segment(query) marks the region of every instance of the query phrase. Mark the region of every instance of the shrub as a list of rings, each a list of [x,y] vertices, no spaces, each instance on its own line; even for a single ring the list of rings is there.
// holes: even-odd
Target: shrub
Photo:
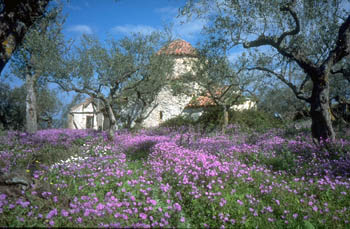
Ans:
[[[164,122],[160,125],[160,127],[173,128],[177,129],[177,128],[185,126],[191,126],[195,124],[195,120],[194,122],[192,119],[185,117],[181,116],[174,117],[176,118],[169,119]]]
[[[243,127],[253,129],[259,132],[267,130],[267,129],[276,128],[282,127],[284,125],[282,121],[265,112],[256,110],[246,110],[242,111],[234,111],[230,112],[230,118],[229,122],[233,124],[237,124]]]
[[[285,125],[284,124],[283,121],[277,119],[270,114],[262,111],[252,110],[245,110],[243,111],[229,111],[229,125],[237,125],[241,127],[240,129],[243,130],[248,131],[252,130],[260,132],[265,131],[272,128],[279,128]],[[203,113],[198,120],[194,120],[188,117],[178,116],[174,118],[168,120],[161,124],[161,127],[174,128],[176,129],[185,126],[190,127],[201,128],[205,132],[211,132],[215,131],[220,130],[223,124],[223,113],[221,107],[212,107],[203,112]]]

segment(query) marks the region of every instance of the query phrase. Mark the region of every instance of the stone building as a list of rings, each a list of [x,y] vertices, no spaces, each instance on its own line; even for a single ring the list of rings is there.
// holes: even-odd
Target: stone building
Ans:
[[[192,97],[182,94],[174,96],[169,87],[167,86],[161,90],[151,106],[153,110],[152,110],[147,118],[143,121],[142,126],[147,128],[159,126],[162,122],[180,115],[189,116],[196,119],[208,108],[215,106],[214,102],[209,99],[211,98],[204,96],[196,96],[194,93]],[[174,41],[167,46],[161,49],[158,53],[161,54],[171,55],[174,60],[174,66],[173,75],[169,79],[175,80],[192,70],[192,67],[197,59],[197,51],[186,41],[180,39]],[[257,106],[255,102],[248,100],[241,104],[232,106],[231,109],[238,110],[251,109]],[[193,93],[198,92],[198,85],[194,83],[192,86],[195,89]]]
[[[198,118],[203,112],[206,109],[213,106],[212,101],[204,96],[197,96],[194,94],[191,96],[181,94],[174,96],[169,86],[165,86],[160,91],[147,110],[145,110],[146,118],[142,121],[141,126],[145,128],[156,127],[165,121],[180,115],[185,115],[194,118]],[[73,107],[69,115],[69,128],[76,129],[84,129],[88,128],[105,130],[108,126],[108,119],[102,115],[103,113],[97,102],[95,102],[91,99],[87,99],[86,101]],[[158,54],[166,55],[170,55],[174,61],[173,69],[173,73],[166,77],[170,80],[175,80],[192,71],[192,67],[197,59],[197,51],[186,41],[179,39],[172,42],[158,51]],[[231,107],[236,110],[249,109],[255,107],[255,103],[252,101],[246,101],[245,103]],[[196,84],[191,85],[194,89],[198,89]],[[116,126],[122,126],[124,125],[118,124]],[[193,90],[195,92],[200,90]],[[126,113],[129,111],[122,111]]]
[[[159,93],[151,105],[148,116],[142,123],[142,126],[146,128],[159,126],[163,122],[167,120],[175,117],[182,114],[183,111],[187,104],[191,101],[192,97],[181,94],[181,95],[174,96],[171,91],[169,86],[165,86]],[[194,63],[197,59],[197,51],[187,42],[183,40],[179,39],[172,42],[158,51],[158,54],[166,55],[170,55],[174,61],[173,70],[173,74],[167,78],[169,79],[175,80],[187,73],[190,72]],[[151,108],[153,110],[150,112]]]

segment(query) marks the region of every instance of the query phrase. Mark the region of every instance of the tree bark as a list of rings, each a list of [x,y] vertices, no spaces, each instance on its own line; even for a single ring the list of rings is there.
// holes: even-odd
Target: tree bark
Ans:
[[[107,134],[108,140],[113,141],[114,137],[114,133],[115,129],[116,121],[115,117],[114,112],[110,103],[107,103],[105,104],[108,110],[107,111],[108,116],[110,123],[108,131],[108,136]]]
[[[37,125],[37,108],[36,95],[35,88],[36,78],[35,76],[31,76],[30,73],[27,73],[26,78],[26,92],[27,90],[26,99],[26,132],[31,133],[36,133],[38,128]]]
[[[228,126],[229,117],[228,108],[229,110],[228,106],[224,105],[223,108],[223,120],[222,133],[225,134],[227,126]]]
[[[335,133],[332,124],[330,109],[329,100],[329,87],[328,76],[326,75],[315,79],[314,77],[313,83],[313,87],[311,99],[311,109],[312,127],[311,125],[312,136],[315,143],[319,142],[321,140],[325,140],[327,139],[333,141],[335,140]]]
[[[20,45],[25,35],[28,30],[34,23],[38,19],[44,14],[50,0],[4,0],[0,3],[3,8],[0,14],[0,73],[10,58],[15,49]]]

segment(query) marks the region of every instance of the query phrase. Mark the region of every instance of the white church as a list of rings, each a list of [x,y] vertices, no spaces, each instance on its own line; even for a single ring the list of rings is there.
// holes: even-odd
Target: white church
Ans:
[[[174,96],[169,86],[165,86],[159,93],[148,109],[146,109],[147,116],[141,124],[142,127],[147,128],[156,127],[165,121],[176,117],[180,115],[186,115],[195,118],[201,115],[206,108],[214,105],[213,101],[209,98],[205,96],[197,96],[195,97],[182,94]],[[102,109],[98,101],[93,101],[90,97],[82,103],[72,107],[68,115],[68,128],[75,129],[90,129],[103,130],[108,128],[108,119],[103,114]],[[171,55],[174,60],[173,72],[172,79],[176,79],[187,73],[192,69],[189,63],[193,63],[197,58],[197,53],[190,43],[180,39],[179,39],[172,42],[157,52],[160,54]],[[231,109],[238,110],[251,109],[256,107],[256,102],[247,99],[243,104],[235,105]]]

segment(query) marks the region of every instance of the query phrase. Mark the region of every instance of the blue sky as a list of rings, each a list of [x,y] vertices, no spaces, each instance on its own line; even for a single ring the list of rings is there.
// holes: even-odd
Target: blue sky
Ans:
[[[173,38],[180,38],[185,40],[194,45],[197,43],[200,33],[205,22],[202,20],[195,20],[183,23],[186,19],[177,17],[179,8],[185,5],[186,0],[63,0],[64,5],[63,12],[67,17],[63,32],[66,38],[75,40],[77,45],[80,37],[85,33],[94,35],[102,41],[111,38],[118,39],[124,36],[129,35],[134,32],[139,32],[147,34],[156,30],[162,30],[165,25],[171,25]],[[14,87],[22,86],[23,82],[16,78],[10,77],[4,80]],[[2,75],[9,73],[8,64],[2,73]]]
[[[64,11],[68,16],[65,26],[64,32],[67,37],[77,39],[84,33],[96,35],[99,39],[104,40],[111,37],[118,38],[133,32],[149,33],[156,30],[162,30],[165,25],[172,25],[172,31],[175,38],[181,38],[195,44],[205,21],[196,20],[182,24],[183,18],[177,18],[178,9],[185,4],[186,0],[121,0],[117,1],[113,0],[72,0],[65,5]]]
[[[66,38],[75,40],[78,45],[79,39],[84,33],[96,36],[99,40],[103,41],[110,38],[118,39],[135,32],[139,32],[147,34],[156,30],[162,30],[165,25],[171,26],[174,39],[180,38],[185,40],[194,45],[197,43],[200,33],[205,22],[200,20],[195,20],[183,23],[186,19],[177,17],[179,8],[185,5],[186,0],[94,0],[63,0],[64,5],[63,12],[67,17],[63,32]],[[4,78],[4,75],[9,73],[9,63],[2,73],[2,79],[12,87],[18,87],[23,85],[23,81],[13,76]],[[59,97],[63,104],[69,104],[75,93],[60,93]],[[53,84],[50,88],[56,88]]]
[[[199,40],[202,28],[206,24],[204,20],[195,19],[187,22],[186,19],[177,17],[179,8],[185,5],[186,0],[92,0],[60,0],[64,3],[63,12],[67,17],[63,32],[66,38],[75,40],[75,44],[79,45],[79,39],[84,33],[96,36],[99,40],[103,41],[110,38],[118,39],[136,32],[148,34],[153,31],[158,30],[163,30],[164,26],[170,26],[172,33],[174,39],[180,38],[190,42],[194,47]],[[18,87],[23,85],[23,81],[10,75],[10,77],[4,78],[5,74],[9,73],[8,64],[2,73],[2,79],[12,87]],[[70,103],[75,93],[59,93],[59,99],[65,104]],[[51,85],[50,88],[57,88],[57,86]],[[233,52],[232,57],[237,56]]]
[[[187,0],[96,0],[63,0],[64,5],[63,12],[67,17],[63,32],[67,39],[72,39],[78,42],[83,33],[95,35],[102,41],[111,38],[117,39],[130,34],[133,32],[149,33],[156,30],[162,30],[165,25],[173,25],[172,30],[174,38],[181,38],[193,44],[195,44],[204,23],[203,21],[197,20],[182,24],[183,19],[177,17],[179,7],[183,6]],[[10,77],[4,80],[14,87],[22,86],[23,82],[16,78]],[[9,73],[8,64],[2,73],[2,75]]]

